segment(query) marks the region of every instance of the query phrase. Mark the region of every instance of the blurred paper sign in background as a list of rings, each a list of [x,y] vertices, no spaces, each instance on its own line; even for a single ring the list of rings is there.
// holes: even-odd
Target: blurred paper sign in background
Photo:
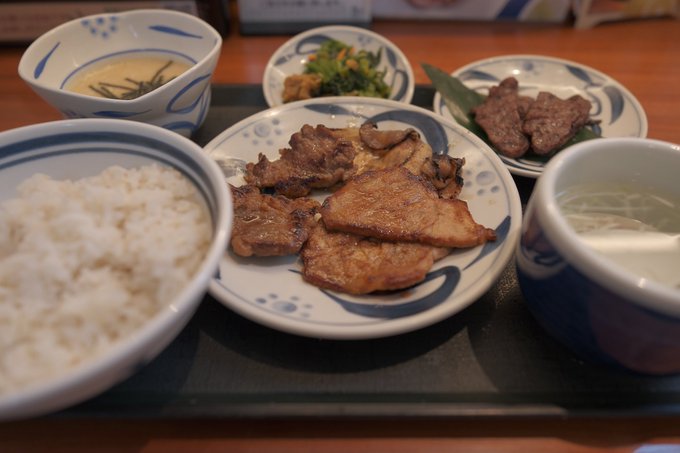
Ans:
[[[668,16],[680,17],[680,1],[676,0],[574,0],[575,28],[588,28],[609,21]]]
[[[372,0],[373,18],[400,19],[467,20],[472,21],[505,20],[529,22],[563,22],[568,18],[571,10],[571,0],[417,0]]]
[[[241,34],[262,34],[295,33],[311,28],[324,25],[349,25],[369,27],[371,22],[371,0],[238,0],[239,21]]]
[[[229,24],[228,18],[229,13],[227,0],[99,0],[61,1],[52,0],[36,1],[16,0],[18,1],[0,1],[0,42],[29,42],[56,26],[76,18],[94,14],[119,12],[134,9],[158,8],[176,10],[201,17],[223,34],[227,32]]]

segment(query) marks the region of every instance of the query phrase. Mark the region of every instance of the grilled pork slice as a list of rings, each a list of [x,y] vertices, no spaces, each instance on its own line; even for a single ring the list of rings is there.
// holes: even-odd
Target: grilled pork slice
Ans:
[[[282,196],[262,194],[257,187],[249,185],[238,187],[230,186],[233,201],[234,217],[230,244],[234,252],[238,255],[246,257],[251,256],[280,256],[296,254],[307,239],[311,229],[316,223],[314,217],[319,207],[319,203],[315,200],[307,198],[288,199]]]
[[[406,288],[423,281],[435,260],[446,255],[449,250],[415,243],[402,243],[386,242],[341,232],[328,232],[320,221],[301,251],[303,266],[302,276],[308,282],[319,287],[351,294],[366,294],[377,291],[388,291]]]
[[[454,158],[447,155],[435,154],[430,146],[422,140],[419,133],[413,129],[379,131],[374,123],[365,123],[360,129],[361,152],[355,157],[353,176],[369,170],[374,170],[402,166],[406,168],[415,174],[423,176],[433,184],[442,198],[455,198],[462,188],[463,182],[461,171],[465,159]]]
[[[339,231],[391,241],[406,242],[416,242],[441,247],[459,248],[476,246],[496,237],[493,230],[476,223],[468,209],[467,203],[458,199],[440,199],[434,186],[423,178],[413,174],[404,167],[395,167],[382,170],[368,171],[346,182],[344,186],[327,198],[322,205],[320,211],[325,227],[331,231]]]
[[[362,142],[366,144],[366,146],[374,150],[381,150],[386,151],[410,137],[415,131],[414,129],[410,128],[405,129],[383,130],[379,130],[376,124],[371,122],[365,122],[360,128],[359,132]]]
[[[488,95],[482,104],[472,110],[476,122],[486,133],[490,141],[499,152],[507,157],[516,158],[521,156],[529,150],[530,146],[529,140],[522,129],[523,123],[523,117],[531,98],[519,96],[518,81],[513,77],[508,77],[500,82],[498,86],[491,87]]]
[[[364,171],[397,166],[405,166],[414,173],[422,175],[431,180],[443,198],[455,198],[461,190],[463,182],[460,172],[464,160],[433,153],[428,144],[422,141],[418,132],[413,129],[379,131],[375,125],[367,122],[360,127],[336,128],[332,129],[322,125],[315,126],[304,125],[301,130],[293,135],[289,143],[290,147],[279,151],[280,158],[271,162],[263,153],[258,156],[258,163],[247,163],[245,181],[260,188],[273,188],[276,193],[292,198],[306,196],[314,189],[328,189]]]
[[[445,198],[452,199],[457,198],[464,184],[464,181],[461,175],[462,169],[465,163],[465,158],[454,158],[447,155],[433,154],[429,160],[421,167],[420,174],[436,188],[441,198]]]
[[[412,129],[408,129],[400,142],[392,144],[389,148],[382,149],[372,148],[374,159],[366,159],[362,162],[355,161],[354,172],[353,176],[363,173],[367,171],[401,166],[405,166],[412,172],[417,174],[422,166],[432,155],[432,150],[427,143],[421,140],[418,132]],[[378,135],[377,130],[372,135]],[[361,129],[366,129],[363,125]],[[389,133],[384,131],[383,134]],[[362,133],[362,137],[366,135]]]
[[[332,129],[334,136],[353,142],[355,149],[355,155],[352,169],[344,174],[346,180],[370,169],[384,168],[401,165],[414,161],[421,165],[431,154],[431,149],[420,146],[422,144],[419,133],[412,128],[388,130],[379,130],[374,123],[366,122],[360,128],[353,127]],[[411,162],[412,166],[417,165]]]
[[[377,159],[383,156],[393,148],[397,146],[410,137],[412,133],[418,133],[413,129],[409,128],[405,129],[379,130],[374,122],[365,122],[358,128],[354,127],[338,128],[333,129],[333,133],[338,137],[354,142],[356,152],[353,165],[354,169],[350,176],[359,171],[368,163]]]
[[[290,147],[279,150],[280,158],[271,162],[263,153],[258,156],[258,163],[247,163],[245,178],[246,182],[261,188],[273,188],[276,193],[292,198],[301,197],[309,194],[313,188],[329,188],[342,181],[345,173],[353,168],[353,163],[356,152],[352,141],[343,138],[324,125],[319,125],[315,127],[304,125],[299,132],[292,135],[289,143]]]
[[[538,154],[549,154],[562,146],[584,126],[590,122],[589,114],[591,107],[591,103],[583,97],[576,95],[564,100],[548,92],[540,92],[535,100],[527,111],[523,125],[523,132],[531,136],[531,149]]]

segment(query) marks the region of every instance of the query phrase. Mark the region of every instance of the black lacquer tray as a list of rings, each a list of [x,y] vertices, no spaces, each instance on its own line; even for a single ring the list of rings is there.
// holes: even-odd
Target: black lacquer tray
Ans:
[[[237,315],[207,295],[194,317],[173,343],[153,361],[129,379],[97,397],[52,417],[170,418],[175,417],[471,417],[654,416],[680,413],[680,377],[644,377],[625,374],[582,362],[544,333],[528,312],[517,284],[514,265],[511,261],[499,279],[483,297],[463,311],[450,318],[422,330],[383,339],[352,341],[316,340],[283,333],[259,325]],[[214,86],[212,103],[206,122],[193,138],[201,145],[241,119],[267,108],[259,85],[224,86]],[[418,86],[412,103],[431,109],[434,90],[428,86]],[[527,201],[535,180],[515,176],[523,203]]]

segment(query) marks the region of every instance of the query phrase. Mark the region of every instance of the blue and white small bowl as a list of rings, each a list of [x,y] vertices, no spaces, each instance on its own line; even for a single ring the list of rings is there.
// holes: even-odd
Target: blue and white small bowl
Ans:
[[[18,69],[19,75],[38,94],[67,118],[109,118],[133,120],[161,126],[188,137],[204,122],[210,104],[211,94],[211,78],[219,58],[222,41],[220,34],[206,22],[193,15],[164,9],[149,9],[88,16],[64,23],[40,36],[27,48],[20,61]],[[97,65],[123,57],[147,54],[157,57],[168,58],[191,65],[187,71],[151,92],[132,100],[108,99],[66,91],[65,87],[75,77]]]
[[[18,128],[0,133],[0,201],[16,197],[16,187],[22,181],[39,172],[58,180],[83,178],[96,175],[112,165],[133,168],[154,163],[175,168],[197,187],[212,218],[212,240],[194,276],[176,296],[168,300],[164,307],[128,336],[113,344],[105,351],[85,361],[78,367],[15,392],[0,394],[0,421],[15,420],[42,415],[68,407],[101,393],[135,373],[159,354],[182,330],[200,304],[224,254],[230,233],[233,213],[230,194],[218,165],[190,140],[166,129],[147,124],[108,119],[76,119],[50,122]]]
[[[676,182],[680,170],[680,145],[649,139],[628,137],[597,139],[577,144],[552,157],[539,178],[527,205],[516,255],[518,280],[530,311],[547,332],[568,347],[581,358],[616,369],[648,375],[666,375],[680,373],[680,289],[641,277],[595,251],[583,241],[565,219],[556,201],[557,195],[575,184],[602,183],[624,184],[633,183],[680,199],[680,185]]]
[[[270,58],[264,72],[263,81],[263,93],[267,104],[272,108],[283,104],[282,95],[285,80],[289,75],[302,74],[310,54],[316,53],[323,42],[331,39],[335,39],[353,47],[357,50],[365,50],[376,54],[382,50],[382,54],[378,69],[385,72],[385,81],[391,88],[389,99],[407,103],[411,102],[415,88],[413,70],[407,58],[399,48],[384,36],[363,28],[351,26],[337,25],[332,25],[314,28],[296,35],[279,47]]]

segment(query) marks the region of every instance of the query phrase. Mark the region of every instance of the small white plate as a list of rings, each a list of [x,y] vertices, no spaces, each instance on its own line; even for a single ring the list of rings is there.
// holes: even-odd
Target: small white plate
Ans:
[[[511,175],[495,153],[480,139],[454,122],[425,109],[394,101],[371,98],[345,97],[328,97],[296,102],[261,112],[239,122],[219,135],[206,145],[205,151],[221,165],[229,183],[238,186],[243,184],[243,170],[246,162],[256,161],[259,153],[263,153],[271,160],[277,159],[279,149],[288,147],[289,138],[305,124],[333,127],[357,127],[369,120],[376,123],[381,130],[415,128],[436,152],[466,158],[463,174],[465,182],[460,198],[466,200],[475,221],[496,230],[498,239],[483,246],[458,250],[434,265],[424,282],[407,290],[386,294],[357,297],[320,289],[304,282],[300,274],[301,266],[297,256],[277,258],[241,258],[228,251],[221,262],[219,276],[211,282],[209,290],[212,296],[236,312],[256,322],[285,332],[317,338],[340,339],[362,339],[388,336],[422,328],[457,313],[483,295],[496,280],[513,254],[521,222],[521,205],[517,189]]]
[[[410,103],[413,96],[415,84],[411,65],[401,50],[393,43],[381,35],[363,28],[350,26],[325,26],[308,30],[293,37],[281,46],[271,57],[266,66],[263,78],[263,91],[267,104],[271,107],[282,105],[282,94],[286,77],[295,74],[302,74],[308,59],[309,55],[315,53],[323,42],[329,39],[335,39],[353,47],[358,50],[365,50],[376,53],[382,49],[382,56],[378,69],[385,72],[385,81],[391,88],[391,93],[389,99]]]
[[[648,125],[646,115],[638,100],[623,86],[602,72],[575,62],[557,58],[534,55],[510,55],[477,61],[458,69],[451,74],[469,87],[484,94],[488,94],[488,89],[508,76],[517,78],[521,93],[534,97],[541,91],[547,91],[563,99],[576,94],[580,95],[589,100],[593,106],[591,112],[592,119],[599,120],[600,134],[604,137],[646,137]],[[548,159],[533,155],[528,155],[518,159],[509,158],[498,154],[513,174],[535,178],[541,174]],[[454,119],[445,104],[443,97],[437,91],[433,103],[433,110],[448,119]]]

